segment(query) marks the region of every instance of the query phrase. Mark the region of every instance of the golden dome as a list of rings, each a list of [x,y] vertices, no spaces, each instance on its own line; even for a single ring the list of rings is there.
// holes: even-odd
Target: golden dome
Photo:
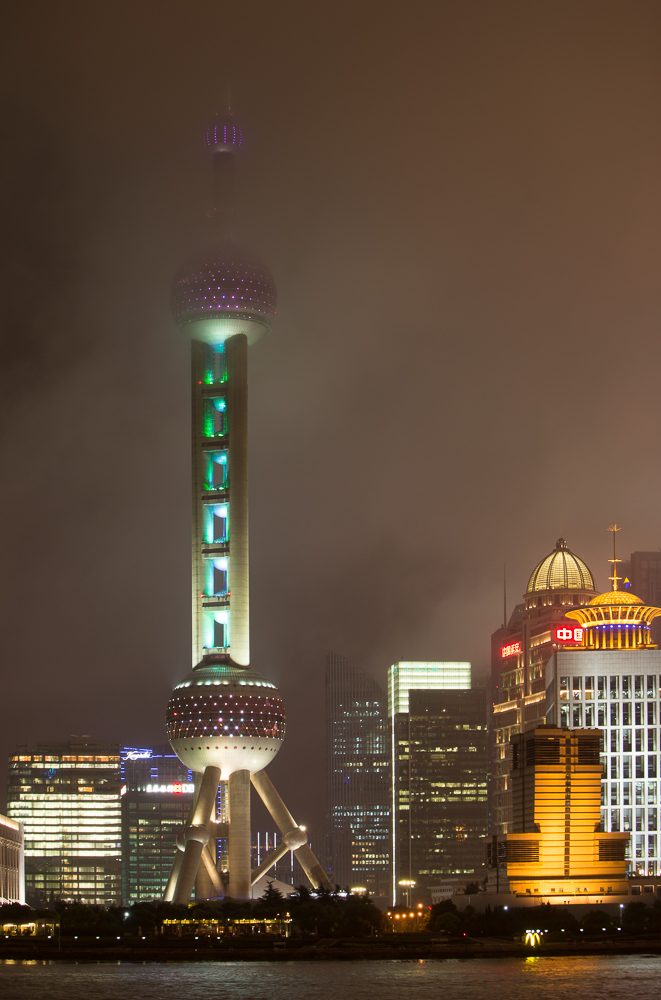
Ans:
[[[601,594],[589,601],[588,606],[599,606],[610,605],[614,606],[623,605],[644,605],[643,601],[632,593],[616,591],[611,591]]]
[[[537,565],[530,578],[526,593],[551,590],[569,590],[596,591],[596,585],[591,572],[585,563],[569,550],[565,540],[561,537],[556,543],[554,550]]]

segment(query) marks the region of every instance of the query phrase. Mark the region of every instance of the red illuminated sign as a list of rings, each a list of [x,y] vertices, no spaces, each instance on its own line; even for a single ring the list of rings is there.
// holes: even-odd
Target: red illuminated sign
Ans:
[[[555,628],[555,642],[565,645],[581,645],[583,642],[583,629],[579,627],[560,626]]]
[[[521,642],[514,642],[501,648],[501,657],[504,658],[517,654],[521,652]]]

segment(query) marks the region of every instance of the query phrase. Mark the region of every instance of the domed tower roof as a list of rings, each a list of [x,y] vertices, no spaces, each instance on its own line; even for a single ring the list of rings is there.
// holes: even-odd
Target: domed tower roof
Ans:
[[[593,575],[585,563],[569,549],[565,540],[561,537],[556,543],[554,550],[541,561],[534,570],[529,580],[526,595],[541,591],[556,590],[597,591]]]
[[[269,330],[276,310],[277,298],[275,283],[266,265],[252,253],[229,242],[221,242],[189,258],[175,277],[172,288],[172,306],[175,319],[180,328],[187,327],[192,338],[208,343],[219,343],[237,333],[247,333],[249,345],[253,343]]]

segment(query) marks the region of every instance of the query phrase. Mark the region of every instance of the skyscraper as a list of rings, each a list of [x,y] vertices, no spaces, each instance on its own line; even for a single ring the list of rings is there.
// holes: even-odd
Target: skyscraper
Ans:
[[[195,772],[196,799],[184,829],[164,898],[187,903],[195,883],[197,897],[223,896],[225,889],[216,864],[216,839],[226,841],[230,896],[249,899],[252,885],[288,850],[293,850],[313,885],[331,885],[308,845],[306,831],[297,825],[263,770],[282,745],[286,728],[283,702],[274,684],[250,666],[248,540],[248,349],[269,331],[276,306],[276,289],[269,271],[257,257],[235,244],[233,183],[235,156],[242,144],[242,133],[231,115],[216,115],[205,135],[212,168],[211,244],[184,264],[173,284],[173,310],[178,327],[191,339],[192,413],[192,566],[193,669],[174,689],[167,711],[167,735],[183,766]],[[250,786],[252,781],[284,837],[282,844],[254,873],[251,868]],[[217,816],[218,783],[227,782],[221,800],[227,805],[226,815]]]
[[[429,662],[403,661],[390,666],[388,678],[388,705],[391,769],[391,894],[393,903],[411,895],[400,887],[399,882],[415,880],[409,846],[411,842],[411,741],[410,694],[414,691],[465,690],[471,688],[471,665],[467,662]]]
[[[184,824],[192,802],[194,790],[192,775],[181,763],[168,744],[151,748],[124,747],[121,751],[122,888],[123,903],[127,905],[146,900],[160,899],[165,891],[171,867],[178,832]]]
[[[327,821],[328,827],[328,844],[332,880],[343,887],[362,886],[375,896],[388,898],[390,876],[390,768],[386,693],[372,677],[353,666],[345,657],[329,653],[326,662]]]
[[[507,745],[514,734],[532,729],[546,721],[546,702],[544,668],[555,649],[561,646],[580,643],[580,629],[576,632],[576,623],[567,617],[568,610],[587,604],[597,593],[593,575],[585,563],[569,549],[565,540],[560,537],[552,551],[537,564],[529,579],[523,603],[516,606],[507,623],[492,635],[490,698],[492,706],[490,724],[490,824],[492,833],[504,833],[511,829],[512,805]]]
[[[121,898],[120,757],[118,744],[81,739],[67,743],[38,743],[36,748],[19,747],[9,761],[8,786],[8,811],[11,818],[22,823],[25,831],[25,874],[27,903],[43,906],[51,897],[96,904],[120,904]]]
[[[481,880],[484,861],[484,839],[488,829],[487,790],[488,768],[486,702],[484,688],[466,690],[411,690],[409,698],[408,838],[402,838],[399,854],[399,873],[417,883],[417,896],[426,899],[423,891],[436,884],[441,877],[475,874],[477,882]],[[404,787],[406,772],[400,778],[400,789]]]

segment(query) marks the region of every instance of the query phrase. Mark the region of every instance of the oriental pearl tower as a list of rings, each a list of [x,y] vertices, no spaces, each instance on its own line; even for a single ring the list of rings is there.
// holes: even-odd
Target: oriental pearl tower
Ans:
[[[237,899],[250,899],[252,886],[288,851],[293,849],[312,886],[331,888],[330,881],[307,843],[305,829],[297,825],[264,770],[281,747],[286,728],[284,706],[276,686],[250,666],[249,631],[248,468],[247,349],[269,331],[276,307],[276,290],[270,271],[257,257],[234,242],[234,161],[242,146],[242,133],[231,114],[216,115],[205,136],[212,167],[211,237],[208,246],[185,263],[174,279],[172,297],[174,317],[180,330],[190,338],[192,386],[192,670],[175,686],[167,710],[166,730],[175,754],[195,775],[196,796],[185,826],[177,838],[178,849],[163,899],[187,903],[195,887],[196,899],[228,895]],[[282,833],[282,843],[253,872],[251,862],[250,787],[252,783]],[[228,887],[217,867],[216,838],[227,840]],[[223,785],[225,809],[217,816],[218,788]]]

